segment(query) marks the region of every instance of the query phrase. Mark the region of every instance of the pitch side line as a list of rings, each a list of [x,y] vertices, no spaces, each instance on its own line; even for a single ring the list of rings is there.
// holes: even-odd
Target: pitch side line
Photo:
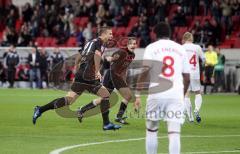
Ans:
[[[93,145],[97,145],[109,143],[119,143],[123,142],[136,141],[145,140],[145,137],[141,138],[126,139],[118,140],[114,140],[99,142],[88,143],[75,145],[63,147],[63,148],[56,149],[50,152],[49,154],[60,154],[60,153],[65,151],[68,150],[76,148],[89,146]],[[240,137],[240,133],[239,135],[227,135],[211,136],[196,136],[192,135],[186,136],[180,136],[183,138],[218,138],[235,137]],[[210,153],[208,152],[188,152],[183,154],[192,154],[201,153],[205,154],[206,153]],[[226,153],[230,151],[212,151],[213,152],[217,153],[221,152],[222,153]],[[163,136],[161,137],[157,137],[160,139],[167,138],[167,136]],[[235,150],[230,152],[233,152],[231,153],[236,152],[240,152],[240,151]],[[211,150],[210,152],[211,153]]]
[[[204,151],[200,152],[202,151],[196,152],[184,152],[181,154],[212,154],[227,153],[239,153],[240,151],[238,150],[235,150],[231,151]],[[169,154],[167,153],[157,153],[160,154]]]

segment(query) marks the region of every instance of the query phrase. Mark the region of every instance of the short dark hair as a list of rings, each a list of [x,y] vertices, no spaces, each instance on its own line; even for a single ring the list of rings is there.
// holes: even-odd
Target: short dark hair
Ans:
[[[155,26],[154,31],[157,37],[158,38],[162,38],[166,37],[169,38],[171,34],[171,30],[169,25],[168,24],[164,22],[161,22],[159,23]]]
[[[130,42],[134,40],[137,41],[137,38],[135,37],[128,37],[128,44],[130,44]]]
[[[104,33],[108,30],[111,30],[111,27],[105,26],[101,27],[98,29],[98,36],[102,35]]]

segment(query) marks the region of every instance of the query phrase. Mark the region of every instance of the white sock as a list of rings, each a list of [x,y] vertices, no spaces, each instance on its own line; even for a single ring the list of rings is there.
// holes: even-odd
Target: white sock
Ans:
[[[146,153],[149,154],[157,154],[158,142],[157,135],[157,131],[155,132],[146,131]]]
[[[196,96],[195,94],[195,108],[194,112],[199,112],[202,104],[202,98],[201,94],[197,94]]]
[[[180,154],[180,134],[176,133],[171,134],[167,135],[169,136],[169,154]]]
[[[181,125],[180,123],[172,122],[168,122],[168,131],[169,135],[168,133],[169,143],[169,154],[180,154],[181,145],[180,142],[180,131]]]
[[[184,101],[185,107],[185,109],[187,113],[189,120],[190,121],[194,121],[192,111],[192,106],[191,101],[189,97],[186,97]]]

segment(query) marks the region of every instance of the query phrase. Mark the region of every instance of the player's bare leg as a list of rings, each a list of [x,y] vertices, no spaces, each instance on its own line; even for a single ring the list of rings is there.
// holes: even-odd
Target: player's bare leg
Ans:
[[[129,124],[125,121],[126,117],[123,117],[124,114],[126,110],[128,103],[129,102],[130,102],[133,97],[132,98],[132,93],[130,89],[127,87],[123,87],[125,88],[121,88],[118,90],[121,95],[124,99],[121,102],[119,110],[116,116],[116,117],[115,121],[123,124]]]
[[[190,95],[189,90],[186,94],[184,100],[185,98],[184,102],[185,110],[187,113],[188,118],[190,122],[193,122],[194,120],[192,110],[192,106],[190,98]]]
[[[47,104],[46,104],[42,106],[36,106],[34,110],[33,118],[32,120],[33,124],[36,124],[37,119],[45,112],[49,110],[51,110],[63,107],[69,105],[70,105],[75,102],[75,101],[79,96],[78,94],[72,91],[69,91],[65,97],[63,97],[55,99]]]
[[[194,112],[196,119],[196,120],[199,124],[201,121],[200,113],[199,113],[201,108],[202,102],[202,97],[200,89],[199,91],[196,91],[195,94],[195,107]]]

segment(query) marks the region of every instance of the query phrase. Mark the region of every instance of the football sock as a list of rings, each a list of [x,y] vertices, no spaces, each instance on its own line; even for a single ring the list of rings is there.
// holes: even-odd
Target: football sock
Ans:
[[[185,109],[187,113],[187,115],[190,121],[192,121],[193,120],[192,107],[191,101],[189,97],[186,97],[184,101],[185,107]]]
[[[181,145],[180,144],[180,131],[181,127],[180,123],[172,122],[168,122],[168,130],[169,146],[169,154],[180,154]]]
[[[61,97],[63,98],[58,98],[45,105],[40,107],[40,112],[42,113],[49,110],[55,109],[68,105],[68,103],[66,99],[64,98],[66,97]]]
[[[146,144],[146,153],[149,154],[157,154],[158,142],[157,135],[158,131],[156,131],[152,132],[147,130],[146,133],[146,142],[145,140]]]
[[[90,103],[86,105],[81,108],[81,112],[84,113],[87,111],[92,109],[96,107],[95,103],[92,101]]]
[[[193,111],[198,112],[199,112],[202,104],[202,98],[201,94],[197,94],[196,96],[195,94],[195,110]]]
[[[173,133],[168,135],[169,137],[169,154],[180,154],[180,134],[178,133]]]
[[[127,107],[127,105],[123,102],[122,101],[119,109],[119,110],[117,114],[117,118],[122,118],[123,114],[124,114]]]
[[[103,125],[106,125],[110,123],[109,116],[109,109],[110,105],[109,100],[108,98],[103,98],[100,104],[101,114],[102,112]]]

